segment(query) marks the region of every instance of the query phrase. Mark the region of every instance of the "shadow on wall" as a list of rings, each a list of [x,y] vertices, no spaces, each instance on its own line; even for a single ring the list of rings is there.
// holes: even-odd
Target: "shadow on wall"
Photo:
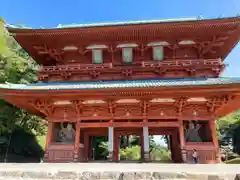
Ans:
[[[34,134],[30,133],[27,132],[20,128],[16,128],[16,130],[12,133],[11,134],[7,133],[1,135],[0,138],[1,138],[0,145],[0,162],[8,162],[23,163],[27,163],[40,162],[43,157],[44,153],[44,151],[40,145],[38,143],[36,138]]]

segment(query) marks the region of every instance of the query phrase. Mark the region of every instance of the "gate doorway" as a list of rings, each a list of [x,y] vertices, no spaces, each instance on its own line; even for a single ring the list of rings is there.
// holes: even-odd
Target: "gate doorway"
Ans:
[[[106,161],[108,156],[107,145],[108,141],[108,137],[106,136],[90,136],[90,138],[89,155],[88,159],[91,161]]]
[[[115,158],[117,161],[126,162],[131,162],[136,161],[138,162],[142,160],[143,158],[143,142],[142,144],[143,139],[142,132],[142,128],[137,127],[135,128],[130,127],[128,128],[116,128],[115,133],[116,133],[115,138],[116,138],[114,146],[115,146],[114,149],[116,149]]]
[[[149,128],[149,136],[156,136],[160,138],[161,138],[163,144],[164,142],[164,145],[159,143],[155,138],[153,138],[154,140],[153,144],[156,146],[151,148],[152,144],[150,141],[150,160],[153,162],[172,163],[181,163],[182,161],[181,155],[180,140],[179,132],[177,127],[172,127],[166,128],[168,127],[160,128],[162,127],[158,128],[154,127],[153,128]]]

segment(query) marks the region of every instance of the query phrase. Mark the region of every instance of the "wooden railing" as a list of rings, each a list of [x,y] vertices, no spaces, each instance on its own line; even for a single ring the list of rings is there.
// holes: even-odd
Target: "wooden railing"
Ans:
[[[108,68],[112,68],[112,63],[106,63],[102,64],[74,64],[64,65],[48,66],[44,66],[40,67],[39,71],[42,72],[50,72],[67,71],[73,71],[90,70],[98,70]]]
[[[40,67],[39,72],[47,73],[48,72],[70,71],[72,72],[76,71],[87,70],[96,70],[111,69],[115,69],[120,67],[122,68],[126,67],[145,68],[169,67],[173,68],[193,66],[219,66],[223,65],[222,61],[218,59],[206,59],[208,60],[202,59],[190,60],[178,59],[180,60],[175,60],[155,61],[144,61],[134,62],[130,64],[114,63],[93,64],[72,64],[64,65],[48,66],[44,66]]]
[[[208,59],[206,60],[201,59],[197,60],[180,60],[162,61],[143,61],[142,63],[142,67],[182,67],[189,66],[210,65],[223,65],[222,61],[218,59]]]

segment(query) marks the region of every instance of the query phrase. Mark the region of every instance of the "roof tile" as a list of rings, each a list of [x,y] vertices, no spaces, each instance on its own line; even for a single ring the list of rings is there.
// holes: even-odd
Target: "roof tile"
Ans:
[[[156,79],[134,80],[123,80],[101,81],[78,82],[52,82],[46,83],[24,84],[9,84],[11,83],[4,84],[0,84],[0,89],[24,90],[64,90],[77,89],[81,90],[85,89],[106,89],[129,88],[156,88],[167,87],[196,86],[204,86],[217,85],[240,84],[240,78],[226,78],[220,77],[222,78],[183,78],[161,79]]]

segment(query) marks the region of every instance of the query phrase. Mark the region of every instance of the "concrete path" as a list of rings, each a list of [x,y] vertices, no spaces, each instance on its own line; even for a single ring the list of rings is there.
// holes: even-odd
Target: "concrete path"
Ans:
[[[8,180],[15,180],[19,179],[26,180],[33,179],[31,180],[50,179],[69,179],[81,179],[85,180],[98,179],[111,179],[122,180],[147,179],[151,180],[156,179],[187,179],[196,180],[194,179],[203,180],[240,180],[240,165],[212,164],[166,164],[144,163],[141,164],[137,163],[64,163],[60,164],[56,163],[23,164],[18,164],[2,163],[0,166],[0,179]]]

